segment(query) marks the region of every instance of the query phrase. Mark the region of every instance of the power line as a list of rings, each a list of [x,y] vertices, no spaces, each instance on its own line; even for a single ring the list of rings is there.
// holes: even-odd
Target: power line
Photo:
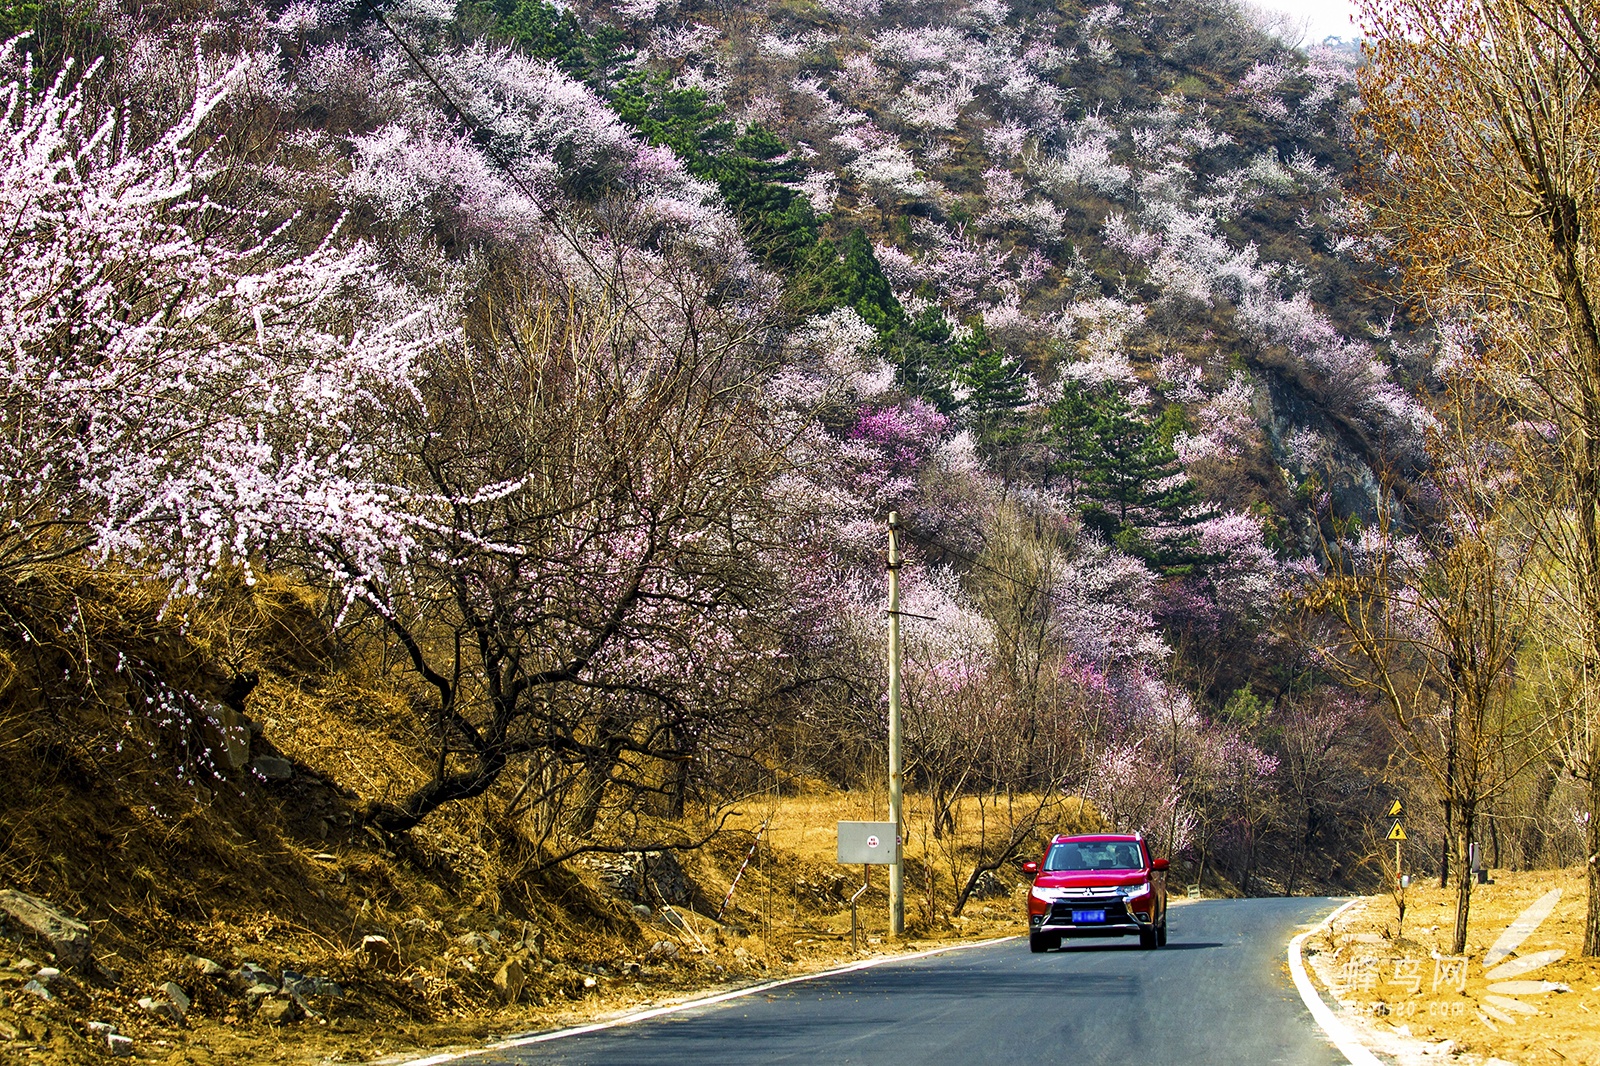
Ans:
[[[976,569],[982,570],[1008,581],[1014,585],[1036,595],[1048,595],[1049,591],[1015,576],[997,569],[966,553],[932,537],[914,532],[902,523],[899,528],[910,539],[916,541],[925,548],[932,548],[961,560]]]
[[[455,101],[438,76],[432,71],[416,48],[389,22],[377,0],[362,0],[362,5],[394,39],[420,74],[432,86],[448,109],[511,182],[539,211],[541,219],[569,245],[598,279],[606,280],[607,276],[574,236],[567,232],[551,207],[528,185],[511,160],[495,145],[493,133]],[[610,281],[605,281],[609,296]]]

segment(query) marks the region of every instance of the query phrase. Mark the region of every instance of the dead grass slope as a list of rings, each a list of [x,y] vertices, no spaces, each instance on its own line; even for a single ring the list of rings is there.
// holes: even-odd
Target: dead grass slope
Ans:
[[[707,987],[820,966],[851,953],[848,903],[860,873],[832,862],[832,821],[872,816],[882,797],[842,795],[796,783],[742,805],[721,837],[672,864],[688,893],[669,909],[651,873],[618,887],[615,856],[553,868],[496,794],[448,809],[405,837],[388,838],[362,824],[363,807],[421,780],[412,693],[333,641],[309,592],[279,582],[234,583],[201,605],[170,601],[140,581],[63,568],[0,586],[0,887],[39,896],[91,925],[96,966],[48,982],[49,1002],[23,988],[49,958],[46,946],[0,924],[0,1061],[90,1062],[105,1058],[104,1023],[133,1039],[136,1054],[175,1062],[361,1060],[399,1049],[471,1042],[496,1033],[546,1027]],[[1007,872],[961,923],[945,920],[954,880],[1005,818],[991,809],[937,846],[913,846],[908,869],[914,939],[1011,933],[1020,928],[1019,878]],[[240,967],[249,962],[278,980],[286,970],[338,986],[339,995],[308,994],[309,1017],[275,1025]],[[860,902],[865,950],[882,950],[886,890],[881,873]],[[193,1002],[181,1020],[139,1006],[173,980]],[[634,824],[629,830],[679,838],[694,827]],[[711,919],[734,887],[721,923]],[[197,958],[219,964],[208,977]]]

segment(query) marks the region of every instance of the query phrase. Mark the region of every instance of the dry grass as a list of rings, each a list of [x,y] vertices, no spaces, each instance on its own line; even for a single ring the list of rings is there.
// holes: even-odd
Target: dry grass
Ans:
[[[1455,888],[1440,890],[1436,881],[1411,885],[1403,928],[1391,896],[1371,897],[1341,918],[1331,933],[1307,943],[1314,968],[1324,986],[1337,987],[1348,1011],[1364,1020],[1370,1039],[1405,1063],[1420,1061],[1421,1043],[1451,1042],[1452,1051],[1536,1066],[1581,1063],[1600,1065],[1600,960],[1580,957],[1586,896],[1582,867],[1565,870],[1493,873],[1494,884],[1473,887],[1464,989],[1445,981],[1434,988],[1435,956],[1449,953],[1455,910]],[[1536,900],[1554,888],[1562,891],[1555,909],[1515,951],[1511,960],[1554,949],[1566,955],[1514,979],[1565,984],[1571,991],[1509,996],[1537,1012],[1528,1015],[1494,1003],[1483,961],[1489,946]],[[1362,959],[1374,959],[1376,981],[1361,980]],[[1421,983],[1411,990],[1411,967]]]
[[[0,882],[47,898],[92,923],[98,960],[121,972],[116,986],[85,984],[54,1004],[0,997],[0,1061],[18,1046],[3,1039],[9,1028],[47,1021],[56,1035],[30,1057],[55,1064],[96,1061],[101,1053],[81,1037],[86,1019],[113,1019],[148,1051],[164,1039],[185,1062],[310,1062],[472,1041],[490,1034],[563,1024],[713,986],[820,968],[851,956],[849,896],[861,885],[862,869],[835,863],[835,822],[887,817],[885,792],[838,793],[812,782],[796,794],[748,796],[721,836],[682,859],[695,890],[680,927],[607,893],[581,863],[541,871],[546,853],[505,810],[511,787],[442,810],[405,838],[385,839],[359,823],[363,805],[414,787],[424,776],[417,717],[404,686],[364,668],[329,638],[306,591],[271,581],[223,590],[201,612],[136,583],[65,571],[26,589],[0,586],[0,806]],[[948,917],[959,881],[1040,804],[1038,796],[967,798],[955,807],[953,831],[935,840],[926,801],[913,793],[907,804],[907,940],[888,941],[886,875],[876,870],[860,905],[864,952],[909,949],[947,938],[1014,934],[1023,928],[1019,872],[1009,863],[997,871],[1004,894],[974,900],[959,921]],[[237,768],[198,774],[192,761],[206,740],[200,718],[158,728],[141,696],[151,685],[194,695],[196,707],[222,698],[234,677],[249,672],[261,677],[243,705],[261,729],[255,753],[276,751],[295,761],[294,780],[271,784]],[[328,1008],[327,1025],[274,1030],[253,1022],[247,1002],[226,980],[199,982],[185,956],[191,952],[234,967],[244,960],[334,979],[351,993]],[[518,936],[529,925],[545,933],[545,958],[521,1003],[501,1004],[490,981],[505,952],[475,956],[463,936]],[[137,1008],[136,1001],[170,978],[195,994],[195,1007],[184,1027],[167,1026]],[[609,827],[619,839],[682,839],[704,828],[633,815]],[[1060,805],[1015,858],[1032,857],[1049,833],[1095,824],[1092,811]],[[389,937],[399,951],[399,972],[380,973],[356,948],[369,932]],[[0,935],[0,964],[38,950]],[[137,684],[118,663],[124,653],[144,664]],[[666,962],[649,950],[665,940],[680,947]],[[721,924],[712,920],[732,889]]]
[[[838,792],[818,787],[798,795],[773,797],[747,802],[729,824],[752,831],[767,822],[766,836],[777,846],[806,861],[833,861],[836,854],[836,822],[847,820],[874,821],[888,820],[887,789]],[[964,797],[954,806],[954,846],[964,852],[1005,837],[1015,822],[1042,801],[1038,795],[1020,794],[1013,797]],[[924,798],[913,793],[905,799],[905,815],[908,831],[902,854],[909,861],[937,860],[949,845],[932,837],[932,813]],[[1040,828],[1041,838],[1060,832],[1072,832],[1100,824],[1091,806],[1070,799]]]

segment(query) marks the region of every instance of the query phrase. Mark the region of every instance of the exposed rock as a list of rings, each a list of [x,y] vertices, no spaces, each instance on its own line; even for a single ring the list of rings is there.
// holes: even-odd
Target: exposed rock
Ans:
[[[210,978],[221,977],[227,973],[226,969],[213,960],[191,954],[186,956],[186,960],[201,975]]]
[[[1009,898],[1011,889],[992,871],[984,871],[978,875],[970,894],[970,898],[981,900],[1001,898]]]
[[[364,958],[373,965],[387,972],[392,972],[400,968],[400,957],[392,943],[386,937],[375,935],[363,936],[359,950]]]
[[[695,889],[674,852],[632,852],[619,855],[589,855],[578,860],[595,871],[603,885],[617,896],[634,903],[651,904],[658,900],[671,904],[687,904],[694,898]]]
[[[238,969],[234,971],[232,976],[239,987],[248,991],[254,986],[266,984],[271,986],[271,990],[275,991],[278,986],[277,979],[266,969],[256,964],[247,961],[242,963]]]
[[[647,921],[651,919],[653,912],[649,906],[642,904],[635,904],[632,909],[636,917],[643,921]]]
[[[646,954],[647,958],[654,960],[674,959],[680,954],[680,948],[676,942],[668,940],[661,940],[652,945]]]
[[[488,954],[493,948],[493,942],[486,937],[476,932],[468,932],[458,937],[455,943],[474,954]]]
[[[493,982],[501,997],[506,1003],[514,1003],[518,1001],[526,984],[527,974],[522,962],[515,957],[506,961],[495,974]]]
[[[92,1021],[86,1024],[86,1030],[91,1039],[98,1039],[104,1041],[108,1053],[114,1057],[127,1057],[133,1054],[133,1039],[119,1033],[114,1023]]]
[[[185,990],[175,982],[169,981],[161,985],[159,990],[177,1009],[180,1017],[185,1017],[191,1005],[191,999]]]
[[[280,757],[268,755],[258,755],[251,762],[251,767],[267,781],[278,782],[290,780],[294,775],[293,764],[288,760]]]
[[[220,703],[212,703],[205,706],[207,740],[219,764],[231,771],[241,770],[249,761],[251,731],[244,718],[237,710]]]
[[[308,977],[287,969],[283,971],[282,982],[283,990],[295,996],[302,997],[318,996],[339,997],[343,996],[343,990],[336,982],[318,977]]]
[[[54,1000],[54,996],[45,985],[34,979],[30,979],[27,983],[22,986],[22,991],[46,1001]]]
[[[44,900],[13,890],[0,890],[0,908],[22,932],[46,941],[60,963],[73,968],[85,967],[91,960],[91,936],[89,927],[84,923],[63,913]]]
[[[173,1024],[181,1024],[184,1016],[175,1003],[166,998],[142,997],[136,1002],[139,1008],[149,1014]]]
[[[263,1000],[257,1012],[257,1018],[270,1025],[284,1025],[299,1020],[301,1013],[300,1007],[292,998],[282,997],[276,997]]]

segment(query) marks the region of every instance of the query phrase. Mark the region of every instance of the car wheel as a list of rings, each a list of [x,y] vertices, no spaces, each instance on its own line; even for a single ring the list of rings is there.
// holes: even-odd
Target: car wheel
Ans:
[[[1154,949],[1158,944],[1158,931],[1153,927],[1147,930],[1141,930],[1139,935],[1141,947],[1147,949]]]
[[[1157,931],[1157,946],[1165,946],[1168,941],[1168,930],[1167,921],[1165,915]]]
[[[1060,946],[1060,937],[1037,933],[1030,933],[1029,944],[1031,953],[1042,953]]]

